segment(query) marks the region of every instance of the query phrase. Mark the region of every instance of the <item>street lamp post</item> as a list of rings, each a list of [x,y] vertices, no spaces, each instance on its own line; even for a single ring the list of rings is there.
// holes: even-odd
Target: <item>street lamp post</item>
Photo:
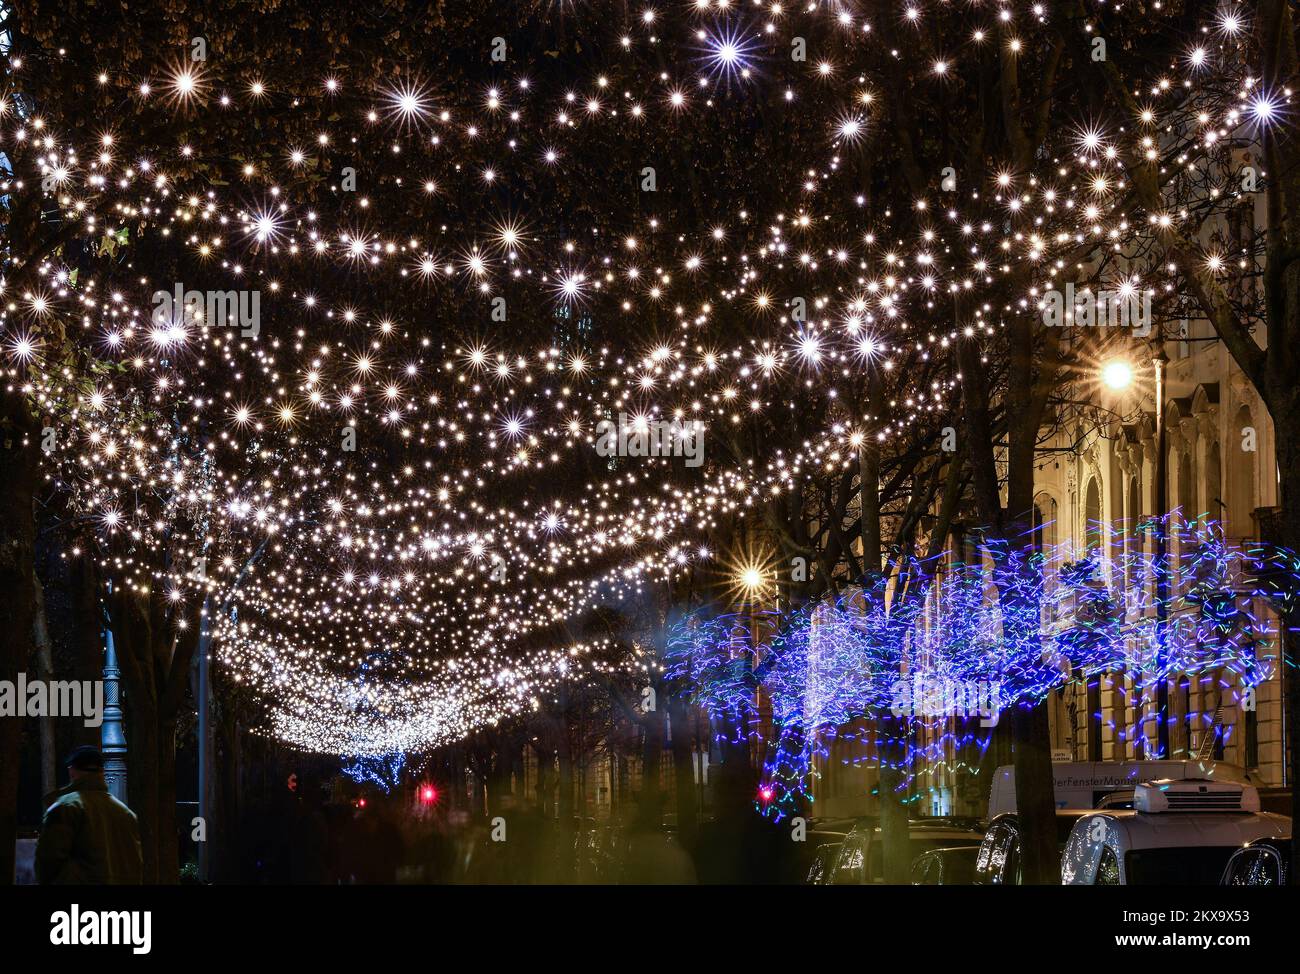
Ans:
[[[1164,388],[1167,359],[1162,344],[1157,346],[1153,361],[1155,376],[1155,418],[1156,432],[1155,487],[1156,522],[1155,531],[1156,597],[1156,659],[1159,678],[1157,686],[1157,745],[1161,759],[1169,759],[1168,683],[1164,674],[1167,641],[1169,580],[1166,563],[1167,557],[1167,535],[1164,520],[1167,510],[1167,438]]]
[[[113,631],[107,624],[104,630],[105,650],[103,672],[105,692],[103,720],[101,728],[101,749],[104,765],[104,775],[110,793],[123,803],[127,803],[127,744],[123,730],[124,719],[120,703],[120,670],[117,658]]]
[[[1162,344],[1156,344],[1152,360],[1155,379],[1154,400],[1156,452],[1155,463],[1155,543],[1154,560],[1157,567],[1156,582],[1156,655],[1157,671],[1160,676],[1157,686],[1157,746],[1160,758],[1169,758],[1168,683],[1164,676],[1167,653],[1169,579],[1166,565],[1168,540],[1164,522],[1167,511],[1168,476],[1167,465],[1167,436],[1165,410],[1165,376],[1167,360]],[[1114,360],[1101,366],[1100,379],[1113,390],[1121,391],[1129,387],[1133,379],[1133,369],[1124,360]],[[1144,751],[1146,747],[1145,731],[1141,738]]]

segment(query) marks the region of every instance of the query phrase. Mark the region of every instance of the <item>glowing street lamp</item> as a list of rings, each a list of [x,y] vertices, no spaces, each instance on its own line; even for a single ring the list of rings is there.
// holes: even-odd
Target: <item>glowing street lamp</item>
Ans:
[[[1132,366],[1125,361],[1116,359],[1103,364],[1101,371],[1101,379],[1106,386],[1115,391],[1123,391],[1133,384],[1134,374]]]
[[[738,574],[738,581],[741,586],[750,593],[755,593],[765,587],[766,581],[764,574],[761,569],[755,566],[744,566]]]
[[[1156,343],[1152,360],[1154,379],[1154,408],[1156,451],[1154,488],[1156,515],[1162,519],[1166,513],[1168,497],[1167,442],[1165,407],[1167,358],[1162,343]],[[1168,592],[1168,573],[1162,570],[1156,577],[1156,608],[1155,631],[1158,666],[1163,667],[1167,656],[1168,626],[1167,610]],[[1134,384],[1135,374],[1132,365],[1123,359],[1112,359],[1100,365],[1100,379],[1105,386],[1116,392],[1122,392]],[[1158,713],[1157,738],[1158,757],[1165,760],[1170,752],[1168,717],[1168,680],[1161,679],[1157,685],[1156,709]],[[1163,527],[1154,532],[1156,564],[1164,565],[1167,557],[1167,540]]]

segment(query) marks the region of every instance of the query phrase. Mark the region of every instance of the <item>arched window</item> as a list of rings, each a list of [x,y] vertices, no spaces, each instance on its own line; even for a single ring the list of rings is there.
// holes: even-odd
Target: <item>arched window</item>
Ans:
[[[1232,427],[1228,430],[1229,439],[1226,444],[1229,460],[1227,467],[1227,488],[1225,500],[1227,504],[1227,530],[1231,537],[1244,538],[1254,536],[1255,528],[1252,512],[1259,504],[1256,494],[1256,432],[1251,411],[1246,405],[1242,405],[1237,411]]]
[[[1056,543],[1056,529],[1057,507],[1056,501],[1048,494],[1040,493],[1035,497],[1033,511],[1033,541],[1035,550],[1041,552]]]
[[[1128,484],[1127,515],[1128,522],[1125,538],[1127,561],[1127,583],[1130,588],[1137,583],[1138,567],[1145,538],[1137,532],[1143,516],[1140,485],[1136,476],[1129,478]]]
[[[1223,498],[1221,458],[1219,445],[1216,440],[1210,444],[1206,456],[1206,494],[1204,506],[1210,519],[1222,523],[1225,519],[1225,514]]]
[[[1101,518],[1101,500],[1096,477],[1089,479],[1085,497],[1085,543],[1088,553],[1100,552],[1102,543]]]
[[[1088,710],[1088,731],[1087,735],[1088,761],[1103,761],[1103,726],[1101,682],[1105,674],[1097,673],[1087,681],[1086,703]]]
[[[1198,516],[1196,493],[1194,478],[1195,474],[1192,450],[1188,447],[1182,451],[1179,461],[1178,472],[1178,505],[1181,509],[1183,518],[1190,521]]]

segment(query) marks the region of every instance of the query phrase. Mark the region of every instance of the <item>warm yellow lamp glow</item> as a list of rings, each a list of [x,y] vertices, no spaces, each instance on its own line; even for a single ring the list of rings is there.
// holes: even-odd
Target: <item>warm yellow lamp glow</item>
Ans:
[[[1128,363],[1117,360],[1106,363],[1102,368],[1101,376],[1104,384],[1113,390],[1120,391],[1129,387],[1133,380],[1133,369]]]

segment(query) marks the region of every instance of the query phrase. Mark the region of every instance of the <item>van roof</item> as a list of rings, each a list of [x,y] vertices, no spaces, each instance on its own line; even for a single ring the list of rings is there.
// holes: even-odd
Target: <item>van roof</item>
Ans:
[[[1223,761],[1206,761],[1179,759],[1157,759],[1153,760],[1085,761],[1052,762],[1053,778],[1077,778],[1083,786],[1115,784],[1119,788],[1154,778],[1218,779],[1250,783],[1249,771],[1241,766]],[[1000,777],[1014,775],[1014,765],[1003,765],[996,768],[995,774]],[[1158,768],[1160,773],[1152,774]]]
[[[1125,851],[1136,849],[1200,846],[1229,846],[1244,845],[1256,839],[1268,837],[1289,838],[1291,833],[1291,819],[1273,813],[1201,812],[1146,813],[1133,810],[1100,810],[1087,817],[1099,817],[1114,822],[1123,834]]]
[[[1095,793],[1134,787],[1140,782],[1156,779],[1181,779],[1212,780],[1253,783],[1246,769],[1230,762],[1179,760],[1139,760],[1080,762],[1053,762],[1052,769],[1056,800],[1077,803],[1081,799],[1092,805]],[[988,813],[989,817],[1015,810],[1014,765],[1004,765],[996,767],[990,786]]]

